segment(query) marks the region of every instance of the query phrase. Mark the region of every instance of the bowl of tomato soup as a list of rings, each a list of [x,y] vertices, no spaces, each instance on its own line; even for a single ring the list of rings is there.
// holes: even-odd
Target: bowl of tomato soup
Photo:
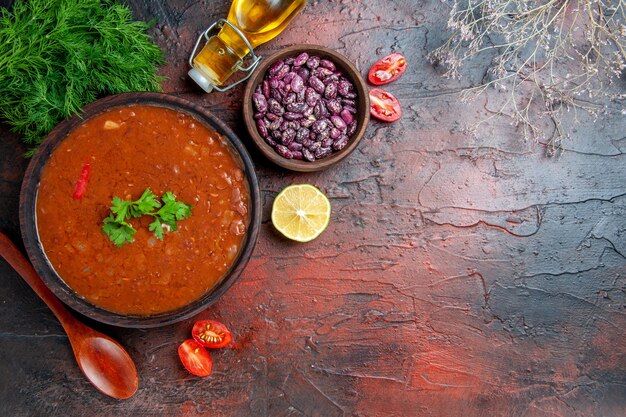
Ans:
[[[83,114],[64,121],[50,133],[29,163],[20,195],[20,223],[27,252],[36,270],[55,295],[79,313],[101,322],[124,327],[156,327],[188,318],[215,302],[238,278],[250,257],[257,238],[260,221],[260,196],[258,182],[250,157],[242,143],[230,129],[204,108],[177,97],[154,93],[129,93],[104,98],[85,107]]]

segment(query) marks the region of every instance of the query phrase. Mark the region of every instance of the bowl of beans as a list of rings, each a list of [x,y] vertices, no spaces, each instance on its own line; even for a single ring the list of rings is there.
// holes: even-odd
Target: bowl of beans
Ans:
[[[243,111],[247,129],[256,146],[266,157],[279,166],[295,171],[308,172],[323,170],[335,164],[353,152],[364,135],[369,119],[369,98],[366,85],[358,70],[346,57],[331,49],[316,45],[297,45],[284,49],[264,59],[248,82],[244,96]]]

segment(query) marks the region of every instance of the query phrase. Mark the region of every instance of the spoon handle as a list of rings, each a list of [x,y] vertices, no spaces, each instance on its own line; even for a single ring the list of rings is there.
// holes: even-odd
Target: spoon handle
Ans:
[[[74,317],[62,303],[44,283],[28,260],[6,235],[0,232],[0,256],[6,260],[48,306],[59,320],[67,334],[80,369],[90,382],[103,393],[117,399],[126,399],[134,395],[138,387],[138,380],[136,368],[132,360],[124,348],[116,341],[84,324]]]
[[[47,305],[65,328],[70,323],[74,321],[74,317],[69,312],[62,303],[43,282],[31,264],[22,253],[8,237],[4,233],[0,232],[0,254],[18,273],[35,292]]]

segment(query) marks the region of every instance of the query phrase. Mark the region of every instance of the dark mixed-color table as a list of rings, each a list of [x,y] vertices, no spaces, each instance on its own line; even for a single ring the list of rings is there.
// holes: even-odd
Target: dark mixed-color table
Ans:
[[[128,1],[138,19],[158,19],[151,33],[166,53],[164,91],[202,104],[232,127],[249,146],[258,170],[264,202],[262,231],[254,256],[240,279],[218,303],[196,317],[221,320],[235,332],[234,346],[214,352],[214,375],[205,379],[192,377],[182,368],[175,350],[188,335],[194,319],[158,329],[138,330],[93,325],[123,342],[137,363],[141,388],[129,401],[116,401],[96,392],[80,373],[65,335],[53,315],[5,262],[0,260],[0,416],[85,416],[363,416],[625,416],[626,412],[626,119],[618,107],[594,123],[585,117],[556,157],[546,157],[545,143],[524,140],[507,118],[491,118],[474,136],[463,134],[463,127],[489,116],[498,93],[490,92],[470,105],[459,102],[457,91],[481,80],[483,67],[469,68],[461,81],[445,80],[424,58],[446,38],[447,5],[438,1],[312,1],[280,37],[258,49],[265,54],[295,43],[317,43],[345,53],[364,73],[377,58],[395,50],[403,51],[411,67],[401,79],[387,87],[403,103],[404,117],[393,125],[372,121],[358,150],[338,166],[316,174],[297,174],[276,168],[254,150],[245,131],[241,111],[242,87],[225,94],[203,94],[187,77],[187,58],[199,31],[227,13],[229,1]],[[274,231],[269,216],[272,199],[286,184],[314,183],[330,197],[333,209],[330,228],[310,244],[289,243]],[[20,138],[0,128],[0,228],[21,245],[18,218],[19,189],[27,163]]]

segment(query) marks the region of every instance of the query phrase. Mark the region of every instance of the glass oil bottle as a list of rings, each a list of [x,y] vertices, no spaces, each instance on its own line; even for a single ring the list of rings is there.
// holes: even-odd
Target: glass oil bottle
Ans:
[[[214,90],[225,91],[246,80],[257,66],[260,59],[254,52],[254,48],[272,39],[282,32],[287,25],[299,12],[306,5],[306,0],[233,0],[227,19],[221,19],[202,33],[198,39],[189,61],[192,68],[189,72],[190,77],[207,92]],[[248,73],[245,77],[227,87],[223,85],[238,69]],[[203,38],[207,41],[200,52],[196,55],[199,45]],[[245,65],[244,60],[250,63]]]

